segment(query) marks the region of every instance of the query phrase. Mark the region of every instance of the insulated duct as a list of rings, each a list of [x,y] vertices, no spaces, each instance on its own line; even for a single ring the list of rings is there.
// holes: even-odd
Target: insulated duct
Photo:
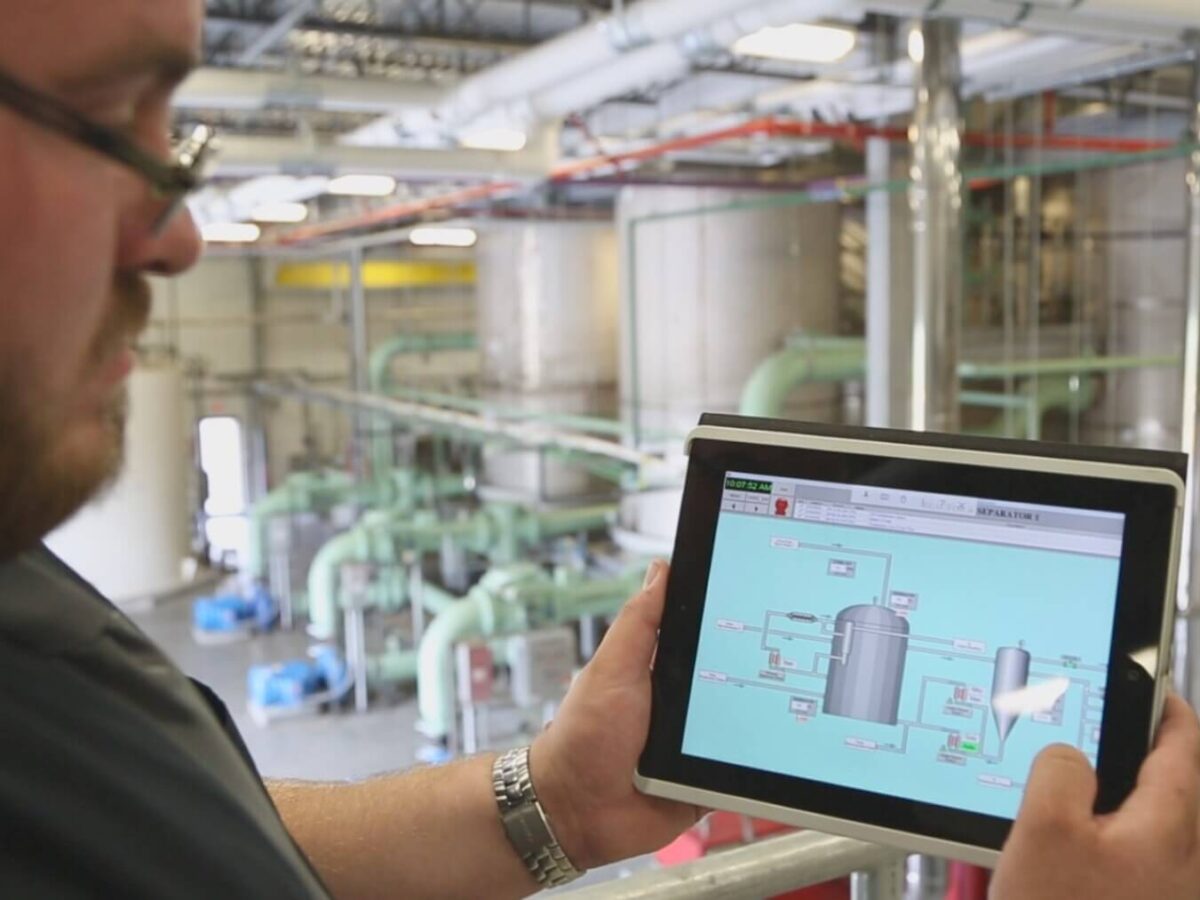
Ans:
[[[394,145],[399,133],[422,133],[432,129],[454,134],[475,123],[526,128],[540,120],[557,118],[649,84],[678,79],[689,73],[692,60],[726,48],[740,37],[764,27],[831,16],[855,18],[857,8],[837,0],[780,0],[764,5],[748,0],[644,0],[629,10],[567,34],[467,79],[433,112],[391,116],[361,129],[349,138],[353,143]]]

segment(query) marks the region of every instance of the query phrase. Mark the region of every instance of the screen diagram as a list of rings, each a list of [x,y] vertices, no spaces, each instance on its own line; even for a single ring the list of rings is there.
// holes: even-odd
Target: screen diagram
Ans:
[[[1121,517],[1073,522],[1064,510],[1016,525],[974,503],[944,511],[881,512],[865,498],[832,496],[804,498],[804,484],[759,482],[760,493],[734,510],[728,497],[720,519],[682,750],[692,755],[1004,817],[1013,817],[1035,753],[1050,743],[1071,743],[1096,762],[1120,556]]]

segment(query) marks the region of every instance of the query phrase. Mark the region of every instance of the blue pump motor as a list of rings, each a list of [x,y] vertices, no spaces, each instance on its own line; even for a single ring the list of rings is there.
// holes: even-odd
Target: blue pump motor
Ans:
[[[253,630],[268,631],[278,618],[278,609],[273,599],[264,587],[256,586],[249,597],[234,594],[200,597],[193,603],[193,628],[198,635],[219,636],[235,636],[248,633]]]
[[[344,691],[348,681],[346,664],[337,650],[331,647],[321,646],[311,650],[311,658],[250,667],[247,679],[249,704],[260,709],[280,711],[300,710],[314,702],[337,699]]]

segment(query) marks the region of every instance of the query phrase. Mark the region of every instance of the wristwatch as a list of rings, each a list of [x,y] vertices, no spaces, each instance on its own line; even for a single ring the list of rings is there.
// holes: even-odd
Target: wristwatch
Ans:
[[[536,795],[531,779],[529,765],[529,746],[505,752],[497,758],[493,766],[493,790],[507,838],[539,885],[545,889],[570,883],[584,874],[571,863],[554,834],[544,810]]]

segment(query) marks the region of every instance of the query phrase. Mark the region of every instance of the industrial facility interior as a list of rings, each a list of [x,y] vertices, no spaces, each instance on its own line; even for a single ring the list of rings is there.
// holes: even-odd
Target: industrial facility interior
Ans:
[[[223,693],[264,776],[343,780],[525,743],[544,726],[652,560],[671,556],[686,463],[684,437],[705,411],[1194,452],[1200,364],[1200,7],[1189,0],[415,0],[208,0],[203,64],[175,99],[175,126],[217,134],[210,181],[191,203],[207,252],[192,273],[156,283],[152,320],[133,376],[126,472],[104,496],[51,536],[48,544],[121,606],[189,672]],[[794,872],[795,897],[976,897],[954,866],[879,853],[857,871]],[[651,881],[681,861],[720,868],[724,853],[751,852],[770,827],[736,817],[699,826],[686,846],[591,874],[569,892]],[[778,880],[707,893],[694,897],[782,895]]]

